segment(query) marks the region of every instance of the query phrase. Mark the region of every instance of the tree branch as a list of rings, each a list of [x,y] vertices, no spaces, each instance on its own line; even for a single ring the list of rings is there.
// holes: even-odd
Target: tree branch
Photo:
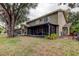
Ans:
[[[2,7],[6,12],[9,16],[8,15],[9,19],[11,18],[9,13],[8,8],[7,9],[3,3],[0,3],[0,4]],[[7,19],[7,21],[8,21],[8,20]]]

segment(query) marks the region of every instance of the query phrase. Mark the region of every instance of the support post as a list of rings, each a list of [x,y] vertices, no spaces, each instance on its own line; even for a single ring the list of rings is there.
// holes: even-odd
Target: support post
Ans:
[[[48,24],[48,33],[50,36],[50,24]]]
[[[70,28],[68,26],[67,30],[68,28],[68,35],[70,35]]]

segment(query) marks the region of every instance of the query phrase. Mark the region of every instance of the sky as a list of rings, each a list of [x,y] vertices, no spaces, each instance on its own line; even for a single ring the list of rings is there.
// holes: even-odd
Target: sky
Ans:
[[[45,14],[46,13],[47,13],[53,9],[55,9],[54,5],[55,6],[58,4],[46,3],[39,3],[37,7],[35,8],[37,9],[31,9],[30,11],[29,18],[32,19],[33,19],[40,16]]]
[[[30,13],[28,17],[32,20],[33,19],[37,18],[43,15],[55,10],[59,8],[65,9],[69,8],[67,6],[63,6],[59,7],[57,3],[39,3],[37,7],[35,8],[37,9],[30,9]]]

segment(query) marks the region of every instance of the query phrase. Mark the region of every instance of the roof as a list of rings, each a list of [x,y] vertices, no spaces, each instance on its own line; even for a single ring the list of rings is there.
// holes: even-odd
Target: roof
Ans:
[[[53,14],[59,11],[63,11],[64,13],[64,10],[60,9],[58,9],[54,11],[46,14],[42,16],[41,16],[29,21],[26,22],[28,23],[34,21],[46,16]]]

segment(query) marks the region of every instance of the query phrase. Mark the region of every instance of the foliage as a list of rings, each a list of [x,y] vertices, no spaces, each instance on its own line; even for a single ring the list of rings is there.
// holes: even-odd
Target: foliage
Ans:
[[[13,16],[14,16],[14,20],[16,20],[16,24],[24,22],[26,19],[27,21],[27,15],[29,14],[29,10],[30,8],[34,8],[38,5],[36,3],[32,4],[34,3],[0,3],[1,8],[0,11],[2,14],[0,14],[1,18],[3,22],[7,21],[8,23],[7,17],[8,19],[11,18]]]
[[[72,8],[75,8],[76,4],[77,3],[68,3],[68,6]]]
[[[79,32],[79,12],[75,13],[77,12],[72,12],[74,13],[69,13],[68,19],[70,19],[67,21],[72,23],[71,28],[71,33],[78,32]]]
[[[68,6],[71,8],[79,7],[79,3],[68,3]]]
[[[0,34],[4,32],[5,31],[4,27],[0,27]]]
[[[0,15],[1,21],[2,21],[6,24],[5,28],[6,27],[7,34],[9,37],[13,37],[14,35],[14,30],[16,26],[17,25],[18,25],[23,22],[27,20],[27,16],[29,13],[29,9],[31,8],[35,8],[37,5],[37,3],[0,3]]]
[[[2,27],[1,29],[0,27],[0,34],[3,30]]]
[[[52,33],[54,34],[48,35],[45,37],[48,39],[53,40],[58,38],[58,34]]]
[[[69,12],[68,18],[68,22],[71,22],[72,23],[70,31],[72,32],[70,33],[74,33],[72,34],[79,32],[79,12]],[[68,5],[71,9],[70,10],[74,8],[79,7],[79,3],[68,3]]]

